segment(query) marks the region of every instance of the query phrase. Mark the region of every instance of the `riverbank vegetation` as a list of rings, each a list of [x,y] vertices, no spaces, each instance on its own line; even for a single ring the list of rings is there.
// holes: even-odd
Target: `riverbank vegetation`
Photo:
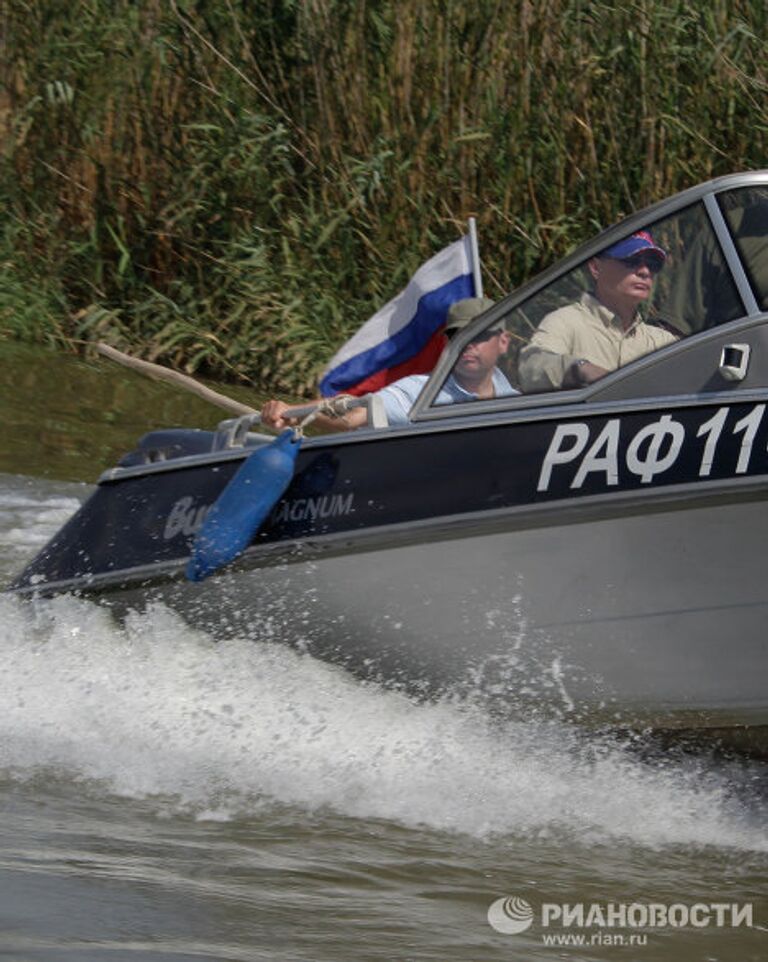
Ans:
[[[0,19],[5,56],[0,64],[0,336],[77,346],[100,337],[149,360],[278,392],[310,393],[322,364],[358,325],[402,286],[419,263],[464,232],[468,215],[477,216],[487,292],[497,297],[622,215],[710,176],[766,166],[768,151],[768,9],[762,0],[627,0],[475,0],[259,0],[5,0]]]

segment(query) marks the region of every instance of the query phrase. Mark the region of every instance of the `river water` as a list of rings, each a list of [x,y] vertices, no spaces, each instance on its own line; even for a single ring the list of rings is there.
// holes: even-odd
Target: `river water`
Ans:
[[[729,759],[709,750],[643,749],[615,737],[588,736],[565,724],[497,721],[463,703],[419,703],[368,684],[281,644],[257,645],[244,638],[218,639],[188,626],[161,606],[117,624],[96,604],[68,597],[35,604],[0,595],[0,893],[0,958],[21,962],[137,962],[441,960],[472,962],[545,959],[744,962],[768,959],[767,765],[756,760]],[[0,343],[0,585],[25,563],[88,494],[88,484],[145,429],[173,423],[211,427],[222,416],[207,405],[124,371]],[[521,932],[500,931],[489,923],[488,909],[501,898],[526,900],[535,917]],[[569,927],[556,917],[564,903],[575,913]]]

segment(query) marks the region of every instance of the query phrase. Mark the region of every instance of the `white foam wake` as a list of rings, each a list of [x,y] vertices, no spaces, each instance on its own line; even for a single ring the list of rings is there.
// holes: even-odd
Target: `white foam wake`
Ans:
[[[0,685],[0,769],[25,779],[43,768],[89,780],[113,793],[190,807],[199,817],[232,817],[274,800],[310,810],[326,807],[349,816],[386,819],[483,837],[495,833],[566,837],[587,844],[622,838],[651,847],[669,844],[733,846],[765,851],[760,825],[743,803],[734,801],[723,774],[680,764],[648,765],[609,742],[587,741],[566,727],[540,723],[496,725],[480,713],[450,704],[417,704],[401,695],[359,683],[343,672],[281,645],[260,645],[241,639],[218,642],[192,630],[161,605],[129,619],[124,629],[116,627],[107,612],[92,604],[67,597],[36,605],[0,597],[0,654],[4,668]]]
[[[37,479],[0,475],[0,555],[7,564],[17,567],[47,542],[78,508],[88,489],[85,485],[65,485],[60,482],[47,482]],[[61,494],[62,487],[73,491],[73,495]]]

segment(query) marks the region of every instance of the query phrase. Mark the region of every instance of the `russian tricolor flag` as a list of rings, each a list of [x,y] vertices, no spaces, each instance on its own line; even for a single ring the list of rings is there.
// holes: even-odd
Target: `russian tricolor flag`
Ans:
[[[466,236],[442,250],[419,268],[404,289],[368,320],[331,360],[320,382],[320,392],[325,398],[342,392],[358,396],[375,391],[409,374],[426,373],[432,370],[446,342],[442,331],[452,302],[476,295],[473,274],[472,247],[470,236]]]

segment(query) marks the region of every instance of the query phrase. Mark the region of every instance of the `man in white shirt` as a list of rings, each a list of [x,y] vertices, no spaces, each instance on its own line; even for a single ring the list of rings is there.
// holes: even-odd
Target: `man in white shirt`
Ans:
[[[447,404],[517,394],[497,365],[498,360],[509,349],[510,335],[500,325],[490,330],[483,331],[465,346],[452,371],[437,396],[435,404]],[[409,413],[429,376],[425,374],[413,374],[405,377],[379,390],[376,394],[383,402],[389,426],[409,423]],[[463,329],[477,316],[490,308],[493,302],[486,298],[467,298],[450,305],[444,334],[450,339]],[[332,430],[351,430],[365,425],[367,414],[365,408],[354,408],[336,419],[320,415],[314,423]],[[291,423],[290,408],[281,401],[269,400],[261,410],[262,424],[279,430]]]

